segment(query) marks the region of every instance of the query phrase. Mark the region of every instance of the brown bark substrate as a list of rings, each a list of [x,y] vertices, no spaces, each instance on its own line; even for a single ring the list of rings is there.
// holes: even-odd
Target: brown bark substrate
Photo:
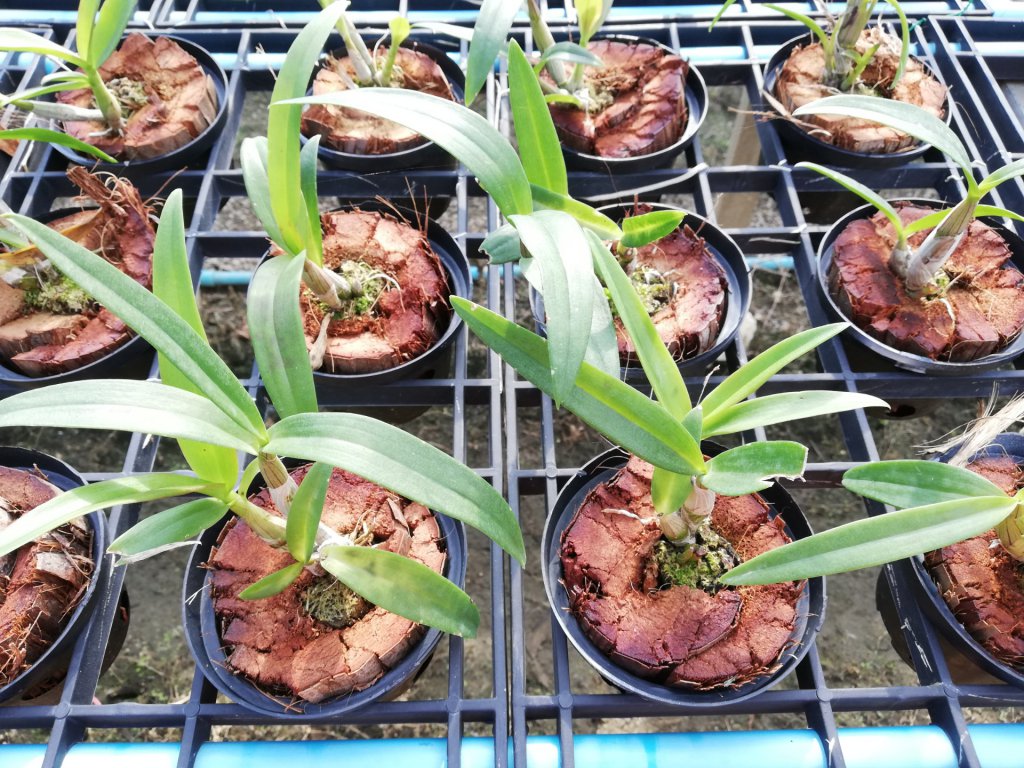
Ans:
[[[864,32],[856,44],[857,51],[862,54],[878,42],[881,46],[861,76],[860,81],[883,96],[919,106],[940,119],[945,117],[946,88],[927,71],[919,60],[910,56],[903,76],[893,89],[891,84],[898,69],[901,41],[875,27]],[[871,121],[831,115],[813,115],[800,119],[819,128],[813,134],[816,138],[846,150],[864,153],[893,153],[911,148],[918,140],[907,134]],[[775,95],[790,113],[800,107],[836,93],[834,89],[824,83],[825,59],[821,44],[815,43],[794,49],[779,72],[775,87]]]
[[[615,663],[633,673],[667,685],[702,690],[737,686],[772,672],[782,652],[791,642],[801,585],[793,583],[723,589],[712,596],[697,588],[678,586],[660,589],[651,551],[662,535],[656,522],[645,523],[613,510],[627,510],[645,520],[656,516],[650,496],[651,466],[635,457],[609,482],[599,486],[589,493],[562,537],[560,554],[570,609],[589,638]],[[769,521],[767,504],[756,494],[734,498],[717,497],[712,515],[712,528],[729,541],[743,561],[790,541],[778,521]]]
[[[978,220],[971,223],[967,235],[943,268],[951,282],[943,298],[910,298],[902,280],[888,266],[897,235],[885,215],[878,213],[870,218],[852,221],[835,241],[829,280],[830,292],[846,316],[865,332],[894,348],[933,359],[967,363],[1002,349],[1019,334],[1024,324],[1024,276],[1009,260],[1012,252],[999,234]],[[896,204],[902,221],[910,222],[931,213],[933,209]],[[912,246],[921,243],[928,231],[915,234],[910,239]]]
[[[389,369],[421,355],[437,342],[446,329],[451,317],[447,277],[439,258],[432,250],[428,239],[421,231],[390,215],[368,211],[355,210],[328,213],[321,216],[325,267],[336,270],[343,261],[360,261],[398,281],[399,289],[390,282],[369,311],[358,314],[334,317],[330,322],[322,370],[333,373],[358,374]],[[311,348],[318,334],[325,310],[312,294],[304,290],[301,298],[307,342]]]
[[[107,132],[107,126],[101,121],[75,121],[65,123],[64,128],[72,136],[95,146],[121,160],[147,159],[161,156],[180,148],[202,133],[215,118],[218,111],[217,92],[213,81],[194,58],[172,40],[162,37],[152,40],[139,33],[131,33],[98,71],[105,84],[117,78],[143,86],[145,102],[128,110],[121,104],[125,122],[122,136]],[[96,107],[91,89],[79,89],[56,94],[58,101],[84,108]]]
[[[602,61],[604,66],[587,69],[585,84],[594,92],[611,96],[610,103],[594,115],[570,105],[551,104],[550,111],[560,138],[570,148],[585,154],[621,158],[650,154],[675,144],[683,134],[687,116],[684,86],[689,63],[657,46],[600,40],[587,45]],[[552,83],[546,71],[542,77]]]
[[[978,536],[926,554],[926,563],[937,583],[944,598],[956,617],[979,643],[998,660],[1019,669],[1024,668],[1024,574],[1021,565],[1000,546],[995,531],[991,530]],[[968,467],[993,482],[1011,496],[1024,484],[1024,473],[1011,457],[1006,456],[982,457]]]
[[[58,637],[87,589],[94,566],[91,554],[91,533],[83,519],[79,518],[0,558],[0,685],[6,685],[32,665]],[[58,495],[59,491],[39,475],[31,472],[0,467],[0,530],[23,514]]]
[[[105,309],[92,303],[81,313],[61,313],[39,310],[26,302],[26,291],[0,280],[0,359],[27,376],[46,376],[74,370],[105,356],[132,338],[132,331],[119,319]],[[50,227],[88,249],[99,253],[109,262],[147,288],[151,285],[152,255],[155,230],[150,218],[152,211],[141,199],[137,190],[128,181],[89,174],[84,168],[76,166],[67,171],[69,178],[91,199],[99,205],[99,209],[86,209],[50,223]]]
[[[358,621],[345,629],[336,629],[312,618],[303,610],[302,593],[316,578],[305,570],[296,583],[275,597],[244,602],[236,596],[251,584],[294,561],[287,552],[271,548],[240,519],[234,519],[225,528],[209,560],[213,600],[229,666],[269,693],[301,698],[314,703],[330,697],[365,689],[404,658],[424,632],[424,627],[375,606]],[[331,476],[321,522],[344,534],[359,526],[366,525],[379,548],[403,554],[441,574],[446,559],[437,522],[427,508],[406,500],[352,474],[336,469]],[[251,499],[259,506],[276,513],[266,489]],[[300,482],[307,468],[294,471],[291,476]]]
[[[402,152],[424,143],[426,139],[417,133],[392,121],[376,117],[357,110],[327,105],[312,105],[303,113],[301,131],[307,137],[320,135],[323,146],[351,154],[384,154]],[[396,55],[397,86],[450,100],[455,100],[448,80],[438,64],[427,54],[401,46]],[[313,84],[313,94],[318,96],[348,89],[348,85],[340,73],[344,73],[350,81],[355,82],[355,72],[349,56],[338,58],[330,57],[317,74]],[[381,47],[376,55],[379,59],[386,57],[389,48]]]
[[[654,242],[637,249],[630,272],[647,267],[652,268],[675,285],[674,292],[665,305],[652,314],[651,318],[661,340],[676,360],[691,358],[708,350],[717,340],[725,313],[727,282],[724,270],[706,246],[705,241],[687,225]],[[637,363],[636,350],[620,319],[616,317],[615,324],[620,359],[624,364]]]

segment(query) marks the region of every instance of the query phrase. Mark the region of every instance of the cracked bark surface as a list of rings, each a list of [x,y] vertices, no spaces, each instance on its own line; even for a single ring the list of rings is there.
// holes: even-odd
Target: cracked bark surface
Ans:
[[[900,40],[875,27],[865,31],[857,41],[856,50],[861,55],[878,42],[880,48],[862,74],[860,81],[883,96],[919,106],[941,120],[945,115],[946,88],[934,78],[916,58],[909,56],[904,74],[893,89],[891,84],[898,69],[901,46]],[[829,115],[811,115],[799,119],[817,127],[812,136],[846,150],[864,153],[892,153],[910,149],[918,140],[906,133],[867,120]],[[790,113],[800,107],[839,92],[824,83],[825,55],[819,42],[795,48],[778,73],[774,94]]]
[[[602,60],[603,67],[588,69],[584,83],[611,96],[611,102],[594,115],[570,105],[550,104],[550,111],[559,136],[563,143],[579,152],[604,157],[622,158],[650,154],[675,144],[683,134],[687,117],[684,83],[689,70],[688,62],[657,46],[641,43],[627,43],[610,40],[598,40],[588,44],[587,48]],[[553,83],[546,71],[541,76]]]
[[[94,566],[91,551],[91,532],[82,517],[76,519],[0,558],[0,685],[6,685],[31,666],[58,638],[88,587]],[[0,467],[0,529],[5,528],[17,518],[59,494],[59,490],[35,472]]]
[[[851,222],[834,242],[832,263],[828,277],[830,292],[843,313],[864,331],[893,348],[934,359],[956,362],[968,362],[1001,350],[1024,329],[1024,275],[1011,263],[1011,249],[996,231],[979,221],[971,222],[967,235],[943,268],[951,282],[944,300],[909,297],[902,279],[887,266],[896,242],[895,231],[885,215],[878,213],[871,217]],[[929,208],[896,203],[901,220],[908,223],[935,211]],[[929,230],[914,234],[909,240],[912,246],[922,243]]]
[[[265,600],[245,601],[236,596],[249,585],[294,561],[288,553],[270,547],[237,517],[226,525],[208,561],[214,606],[229,666],[268,693],[297,697],[313,703],[367,688],[406,656],[425,631],[424,627],[375,606],[352,626],[337,630],[305,614],[300,594],[316,578],[307,570],[286,591]],[[372,531],[375,545],[409,557],[441,574],[446,557],[438,526],[430,511],[343,470],[332,472],[321,521],[338,532],[349,533],[362,519]],[[277,513],[266,489],[251,498],[258,506]],[[298,483],[306,474],[306,466],[290,473]]]
[[[71,121],[64,124],[65,131],[76,138],[92,144],[120,160],[150,159],[167,154],[183,146],[201,134],[217,116],[218,100],[214,83],[196,59],[167,37],[152,39],[138,33],[130,33],[98,71],[104,83],[119,77],[143,85],[147,102],[127,117],[122,135],[107,134],[105,123],[98,121]],[[93,94],[89,88],[57,93],[58,102],[85,108],[94,108]]]
[[[26,304],[24,291],[0,280],[0,357],[11,367],[28,376],[47,376],[74,370],[102,358],[131,339],[134,334],[121,320],[94,302],[80,313],[57,313],[36,309]],[[104,258],[143,286],[150,288],[152,276],[152,257],[155,229],[151,220],[152,209],[142,201],[138,192],[127,180],[90,174],[83,167],[75,166],[68,171],[68,176],[99,208],[83,210],[50,223],[50,227]]]
[[[801,586],[793,583],[723,589],[713,596],[699,589],[679,585],[660,589],[650,553],[661,536],[650,495],[652,466],[633,456],[612,480],[590,491],[563,534],[560,555],[570,609],[589,638],[615,663],[633,673],[670,686],[701,690],[736,686],[771,673],[792,638]],[[767,504],[756,494],[732,498],[717,497],[712,515],[712,527],[731,543],[742,561],[790,541],[778,521],[769,521]],[[627,510],[641,519],[619,514],[607,510]]]
[[[996,659],[1018,669],[1024,669],[1024,584],[1021,564],[1000,546],[994,529],[980,535],[927,554],[925,562],[952,612],[970,634]],[[1011,496],[1024,484],[1024,472],[1010,456],[982,457],[967,467],[990,480]]]

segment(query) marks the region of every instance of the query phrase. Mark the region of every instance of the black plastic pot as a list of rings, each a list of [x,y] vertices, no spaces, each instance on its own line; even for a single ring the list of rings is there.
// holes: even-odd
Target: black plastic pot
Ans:
[[[826,165],[854,168],[882,168],[900,166],[920,157],[932,147],[927,144],[920,143],[910,149],[893,153],[860,153],[837,147],[804,131],[794,123],[778,114],[772,105],[765,98],[758,108],[764,113],[778,115],[771,121],[776,129],[790,162],[811,161]],[[811,33],[793,39],[782,45],[769,60],[764,72],[764,89],[773,95],[778,74],[794,48],[818,42]],[[945,108],[945,123],[950,124],[952,112],[952,103],[947,89]],[[941,82],[938,73],[925,65],[928,72]]]
[[[966,376],[994,368],[1009,362],[1024,352],[1024,333],[1020,334],[1004,348],[994,353],[969,362],[956,362],[933,360],[924,356],[898,350],[883,343],[852,323],[844,332],[846,336],[898,368],[918,373],[943,376]],[[848,320],[831,294],[828,285],[828,275],[831,268],[834,242],[847,226],[854,221],[874,215],[876,211],[874,206],[866,205],[852,211],[834,224],[824,237],[819,247],[817,272],[819,287],[829,310],[838,320]],[[981,219],[1003,237],[1012,252],[1011,262],[1024,273],[1024,240],[1013,231],[1001,225],[996,218],[988,217]],[[947,205],[940,201],[924,199],[904,199],[915,205],[939,209]]]
[[[824,579],[819,577],[808,581],[798,602],[798,613],[791,643],[780,659],[775,672],[732,689],[697,691],[663,685],[638,676],[612,663],[586,635],[569,610],[568,596],[561,583],[562,571],[559,553],[562,535],[590,490],[607,481],[628,461],[628,455],[619,448],[613,448],[588,462],[561,490],[553,508],[546,520],[542,536],[543,574],[546,593],[556,619],[569,640],[586,660],[613,686],[657,702],[691,707],[712,708],[731,705],[745,700],[777,684],[792,671],[809,650],[823,623],[826,603]],[[803,514],[788,492],[776,484],[759,494],[771,507],[771,515],[784,520],[786,533],[794,540],[810,536],[812,532]],[[708,455],[716,455],[725,449],[705,440],[701,449]]]
[[[154,174],[179,170],[208,152],[222,132],[227,120],[227,78],[224,71],[209,52],[191,41],[172,35],[159,35],[171,39],[194,58],[211,78],[217,91],[218,107],[216,116],[202,133],[183,146],[163,156],[147,159],[130,160],[113,164],[104,163],[91,156],[80,154],[67,147],[55,145],[56,150],[74,163],[127,178],[132,181],[141,183]]]
[[[678,369],[685,375],[696,375],[706,372],[735,338],[739,331],[742,320],[749,308],[751,297],[751,285],[748,268],[742,252],[737,244],[727,235],[708,220],[688,211],[680,226],[687,225],[706,241],[706,246],[725,273],[727,282],[727,303],[721,329],[716,341],[709,349],[698,355],[678,361]],[[542,335],[546,335],[546,317],[543,297],[531,287],[529,295],[531,308],[538,331]],[[620,368],[620,378],[632,384],[647,384],[647,378],[641,367],[637,364]],[[609,205],[597,209],[618,222],[632,211],[631,205]],[[653,210],[681,210],[674,206],[656,204],[647,204]]]
[[[316,704],[264,692],[243,676],[234,673],[228,667],[210,592],[209,572],[204,566],[223,526],[217,525],[206,530],[193,550],[186,570],[183,594],[183,612],[186,638],[194,659],[208,680],[223,694],[239,704],[260,714],[278,716],[294,722],[342,715],[379,700],[388,700],[401,694],[425,665],[442,636],[439,630],[428,627],[424,635],[400,662],[369,687],[361,691],[337,696]],[[435,513],[447,549],[444,575],[459,587],[464,587],[468,552],[464,529],[461,523]]]
[[[106,544],[106,519],[102,513],[96,512],[85,516],[92,533],[91,553],[94,563],[94,570],[88,586],[59,636],[32,666],[0,690],[0,702],[12,702],[27,696],[36,697],[44,693],[50,684],[57,686],[65,677],[78,635],[87,627],[90,616],[101,599],[109,581],[112,560],[105,556]],[[13,447],[0,447],[0,465],[10,468],[31,471],[38,469],[51,484],[63,491],[86,485],[85,481],[77,471],[58,459],[36,451]]]
[[[691,144],[707,114],[708,106],[707,89],[703,77],[691,61],[685,83],[685,97],[687,108],[686,124],[679,140],[673,144],[655,152],[626,158],[604,157],[579,152],[564,145],[562,147],[567,166],[572,169],[615,174],[636,173],[669,166]],[[611,40],[626,43],[641,43],[659,47],[673,55],[679,55],[675,50],[655,40],[636,35],[603,35],[598,39]]]

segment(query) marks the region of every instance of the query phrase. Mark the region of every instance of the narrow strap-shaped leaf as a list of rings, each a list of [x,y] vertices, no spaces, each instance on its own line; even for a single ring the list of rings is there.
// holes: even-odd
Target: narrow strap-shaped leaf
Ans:
[[[302,108],[290,100],[305,94],[314,67],[332,30],[344,11],[346,3],[334,3],[326,7],[297,35],[290,48],[275,82],[268,119],[268,146],[267,165],[271,205],[275,221],[283,239],[280,245],[293,253],[299,253],[307,248],[309,228],[306,206],[300,187],[300,156],[299,139]]]
[[[998,169],[982,180],[979,184],[979,191],[984,194],[990,191],[1004,182],[1022,175],[1024,175],[1024,158],[1022,158]]]
[[[242,600],[255,600],[268,598],[278,594],[290,586],[302,573],[305,566],[303,562],[294,562],[260,579],[238,594]]]
[[[168,473],[149,473],[104,481],[69,490],[24,514],[0,532],[0,554],[6,554],[41,535],[83,515],[122,504],[149,501],[192,493],[203,493],[218,494],[225,491],[223,487],[190,477]]]
[[[511,224],[504,224],[492,232],[482,241],[480,248],[489,256],[491,264],[502,264],[517,261],[522,257],[521,243],[519,234]]]
[[[580,39],[584,46],[600,28],[608,14],[612,4],[611,0],[575,0],[574,4],[578,25],[580,29]]]
[[[493,70],[494,64],[509,34],[514,20],[522,5],[522,0],[482,0],[474,27],[467,61],[465,96],[467,104],[471,104],[485,84],[489,73]]]
[[[603,239],[616,240],[622,236],[622,230],[612,219],[589,206],[570,197],[550,190],[534,184],[531,188],[534,202],[538,207],[565,212],[572,216],[585,228],[595,233]]]
[[[673,232],[687,215],[686,211],[664,210],[655,210],[641,215],[628,217],[621,222],[622,234],[620,245],[626,248],[638,248],[662,238]]]
[[[719,410],[740,402],[755,392],[778,371],[797,358],[810,351],[848,327],[848,323],[837,323],[807,330],[781,341],[758,355],[728,377],[723,382],[704,398],[701,404],[705,421]]]
[[[598,370],[611,377],[618,378],[620,374],[620,361],[617,337],[614,321],[603,286],[595,273],[593,277],[594,301],[589,340],[584,360]]]
[[[897,212],[887,200],[873,190],[854,179],[830,168],[811,162],[801,162],[796,164],[794,168],[807,168],[827,177],[874,206],[888,218],[897,233],[905,230],[903,223]]]
[[[273,213],[267,168],[267,138],[261,137],[248,137],[242,141],[240,153],[240,162],[247,195],[249,202],[271,240],[283,249],[287,250],[282,233],[278,227]]]
[[[302,270],[305,262],[303,255],[292,256],[283,254],[264,261],[253,275],[247,298],[247,312],[249,329],[255,357],[268,392],[278,412],[285,417],[304,412],[315,412],[318,408],[314,382],[307,349],[299,300]]]
[[[75,66],[84,67],[89,65],[84,58],[67,48],[23,29],[6,27],[0,29],[0,50],[36,53],[43,56],[48,56],[63,60]]]
[[[317,265],[323,266],[322,229],[318,205],[317,184],[318,157],[317,153],[321,137],[317,135],[308,141],[300,152],[300,185],[309,228],[309,236],[306,242],[306,256]]]
[[[414,621],[457,636],[475,637],[479,624],[479,613],[469,596],[447,579],[420,563],[389,551],[367,547],[336,545],[325,548],[321,565],[341,582],[379,607]]]
[[[153,550],[161,550],[169,545],[193,539],[222,518],[229,507],[225,502],[215,498],[200,498],[165,510],[144,519],[117,538],[109,547],[109,551],[127,558],[138,559],[140,555]]]
[[[863,408],[874,407],[888,408],[887,402],[867,394],[821,390],[800,392],[776,394],[742,402],[716,411],[704,419],[703,432],[705,437],[735,433],[751,429],[790,421]]]
[[[799,477],[803,474],[808,450],[798,443],[787,441],[767,441],[747,444],[725,451],[707,461],[707,473],[699,480],[703,486],[721,495],[736,496],[758,492],[772,486],[771,478],[784,477],[791,479]]]
[[[856,494],[899,508],[927,505],[982,496],[998,496],[1004,492],[989,480],[970,470],[935,461],[913,460],[897,460],[867,463],[847,471],[843,478],[843,486]]]
[[[626,331],[632,340],[644,371],[659,401],[676,420],[681,420],[691,410],[691,404],[684,380],[675,361],[662,341],[647,311],[621,266],[599,238],[589,232],[594,263],[611,296]]]
[[[1024,215],[1015,212],[998,206],[979,204],[975,209],[974,214],[976,218],[985,217],[1003,217],[1018,221],[1024,221]]]
[[[691,476],[668,471],[660,467],[655,467],[652,477],[651,490],[652,499],[656,512],[660,515],[666,515],[677,511],[692,493],[693,485]]]
[[[99,68],[110,56],[118,46],[134,10],[136,0],[104,0],[99,12],[90,42],[86,48],[79,44],[79,52],[87,57],[95,68]]]
[[[509,98],[520,158],[530,183],[563,195],[568,195],[568,184],[563,152],[547,104],[544,99],[539,82],[517,41],[513,40],[509,44],[508,59]]]
[[[390,88],[358,88],[281,102],[286,105],[305,104],[327,104],[359,110],[396,122],[413,130],[439,145],[467,167],[477,178],[481,186],[494,200],[500,211],[506,216],[529,213],[532,209],[530,186],[521,162],[509,143],[483,116],[449,100],[416,91]],[[280,108],[280,104],[272,104],[271,113]]]
[[[807,15],[791,8],[769,3],[764,3],[765,7],[780,13],[802,24],[816,36],[820,44],[827,49],[830,44],[829,36],[819,24]]]
[[[40,426],[116,430],[205,442],[256,454],[262,441],[230,419],[207,399],[178,388],[155,382],[124,380],[87,381],[54,384],[48,387],[21,393],[0,401],[0,426]]]
[[[206,337],[193,289],[185,242],[181,190],[173,190],[163,207],[154,245],[153,270],[153,293],[179,316],[205,341]],[[225,447],[179,439],[179,447],[190,468],[202,478],[232,486],[238,473],[238,461],[235,451]],[[163,355],[158,354],[161,380],[166,384],[203,397],[202,392]]]
[[[684,474],[701,474],[704,469],[703,457],[696,441],[665,408],[618,379],[607,375],[585,363],[581,367],[576,382],[577,386],[561,405],[626,450],[655,465]],[[548,365],[548,345],[543,339],[488,310],[458,297],[452,297],[453,307],[473,331],[526,379],[549,395],[554,387]]]
[[[797,580],[869,567],[931,551],[982,533],[997,525],[1015,509],[1016,501],[1003,495],[998,497],[984,497],[956,500],[907,509],[853,522],[764,553],[740,565],[723,576],[722,582],[731,585],[772,583]]]
[[[936,227],[948,216],[951,210],[950,208],[943,208],[913,221],[902,228],[905,236],[908,237],[917,232]]]
[[[65,133],[42,128],[19,128],[15,129],[0,130],[0,139],[11,140],[26,140],[43,142],[67,147],[77,152],[87,154],[109,163],[115,163],[117,160],[95,146],[79,140]],[[59,86],[59,90],[66,89]]]
[[[577,372],[585,356],[593,314],[594,294],[592,283],[593,266],[588,240],[577,222],[569,215],[555,211],[539,211],[528,215],[510,217],[534,263],[541,270],[550,354],[549,365],[554,383],[553,399],[562,402],[573,389]]]
[[[519,527],[507,503],[490,484],[471,470],[442,451],[395,427],[358,414],[342,413],[295,414],[272,426],[266,452],[329,464],[349,471],[409,499],[461,521],[481,531],[521,563],[525,557],[525,548]]]
[[[30,237],[37,246],[58,269],[162,353],[211,401],[234,421],[259,439],[265,437],[265,427],[254,402],[227,366],[195,331],[171,309],[131,278],[98,256],[47,227],[23,216],[9,213],[9,218]]]
[[[572,63],[596,67],[602,66],[603,62],[597,55],[581,45],[570,41],[562,41],[546,48],[534,64],[533,68],[534,72],[539,73],[548,61],[555,59]]]
[[[287,518],[286,539],[289,551],[295,559],[301,563],[307,563],[313,553],[319,524],[333,467],[328,464],[317,462],[310,467],[294,495]]]
[[[101,0],[80,0],[76,18],[76,29],[75,40],[77,49],[84,57],[89,58],[89,52],[93,31],[96,21],[96,14]]]

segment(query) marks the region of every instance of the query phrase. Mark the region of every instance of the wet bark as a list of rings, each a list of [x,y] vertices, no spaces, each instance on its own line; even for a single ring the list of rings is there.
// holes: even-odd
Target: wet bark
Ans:
[[[357,110],[327,105],[312,105],[302,114],[302,133],[309,138],[320,134],[322,145],[351,154],[385,154],[406,151],[426,142],[421,135],[399,124]],[[437,62],[424,53],[400,46],[396,55],[394,80],[401,87],[454,101],[450,85]],[[348,89],[347,81],[355,83],[355,71],[348,56],[338,58],[330,57],[317,74],[313,86],[313,95],[321,95]],[[388,47],[381,47],[376,55],[382,59],[387,55]]]
[[[329,322],[328,339],[321,370],[332,373],[366,373],[389,369],[421,355],[437,342],[450,322],[449,290],[445,270],[426,237],[420,230],[390,215],[375,212],[355,210],[329,213],[322,216],[325,267],[336,270],[343,261],[360,261],[386,275],[400,287],[389,281],[368,312],[336,314]],[[304,290],[301,298],[307,343],[312,348],[324,317],[324,309],[311,293]]]
[[[105,84],[118,77],[142,85],[146,102],[134,109],[127,116],[122,136],[106,132],[106,125],[97,121],[66,122],[65,129],[72,136],[92,144],[121,160],[147,159],[162,156],[183,146],[203,132],[215,118],[218,110],[217,94],[213,81],[195,59],[170,39],[161,37],[153,40],[134,32],[124,40],[119,48],[98,71]],[[94,107],[93,95],[87,88],[57,94],[58,101],[85,108]]]
[[[6,685],[31,666],[60,635],[88,587],[94,566],[91,553],[91,533],[83,518],[79,518],[0,558],[0,685]],[[39,475],[31,472],[0,467],[0,529],[4,528],[20,516],[57,495],[59,491]]]
[[[919,60],[909,57],[904,75],[894,87],[890,86],[898,69],[901,43],[899,39],[884,33],[876,27],[865,31],[857,42],[857,52],[863,53],[880,41],[881,46],[861,76],[862,83],[882,96],[917,105],[941,119],[945,116],[946,88],[927,71]],[[818,127],[813,136],[843,149],[865,153],[890,153],[902,151],[915,145],[918,140],[908,134],[867,120],[828,115],[817,115],[800,118]],[[824,83],[825,56],[819,43],[795,48],[779,72],[774,94],[789,112],[812,102],[836,93],[835,89]]]
[[[229,665],[267,693],[292,696],[316,703],[323,699],[365,689],[402,660],[424,633],[424,627],[375,606],[352,626],[339,630],[310,617],[303,609],[302,592],[317,578],[305,570],[296,583],[275,597],[254,601],[243,601],[236,596],[249,585],[292,562],[290,555],[267,545],[238,518],[227,524],[209,560],[214,605]],[[352,474],[336,469],[331,476],[323,512],[322,523],[344,534],[363,524],[371,531],[374,545],[407,556],[441,574],[445,560],[444,545],[434,516],[421,505],[406,500]],[[277,513],[266,489],[251,499],[260,507]],[[296,482],[304,478],[306,467],[291,473]]]
[[[926,554],[926,563],[952,612],[974,638],[998,660],[1019,669],[1024,669],[1024,582],[1022,566],[999,545],[995,530],[990,530],[978,536]],[[967,467],[989,479],[1009,494],[1015,493],[1024,483],[1024,473],[1009,456],[994,456],[977,460]]]
[[[659,47],[641,43],[633,44],[600,39],[589,44],[587,48],[601,58],[603,67],[588,68],[584,83],[591,91],[607,95],[609,103],[596,113],[589,113],[570,105],[551,104],[550,111],[560,138],[565,144],[578,152],[605,157],[632,157],[657,152],[677,142],[683,134],[687,117],[684,85],[689,67],[687,62]],[[546,71],[543,76],[552,83]]]
[[[588,637],[615,663],[640,676],[671,686],[702,690],[736,686],[771,673],[792,636],[801,586],[794,583],[721,589],[713,596],[699,589],[680,585],[660,589],[652,563],[652,550],[662,535],[655,521],[645,522],[611,510],[627,510],[643,520],[655,517],[650,492],[652,466],[634,457],[611,481],[594,489],[585,499],[562,538],[560,554],[570,608]],[[768,520],[768,507],[760,497],[753,495],[732,498],[718,497],[712,515],[712,528],[730,542],[742,561],[790,541],[778,522]]]
[[[105,309],[94,304],[77,313],[62,313],[38,310],[26,302],[25,291],[0,282],[0,357],[13,368],[28,376],[46,376],[74,370],[103,357],[128,341],[133,334],[124,323]],[[88,249],[101,254],[106,260],[147,288],[151,286],[152,254],[155,230],[150,218],[152,211],[141,199],[137,190],[127,180],[100,177],[76,166],[68,171],[68,177],[100,208],[83,210],[50,223],[51,227]]]
[[[851,223],[835,240],[829,282],[831,293],[846,316],[867,333],[894,348],[937,360],[964,362],[978,359],[1006,347],[1024,327],[1024,276],[1010,261],[1011,251],[999,234],[978,220],[971,223],[967,235],[943,268],[951,283],[943,298],[915,298],[908,295],[903,280],[887,266],[897,237],[889,221],[880,213]],[[906,204],[896,206],[903,221],[908,223],[934,211]],[[928,235],[926,230],[910,237],[911,246],[917,245]]]

